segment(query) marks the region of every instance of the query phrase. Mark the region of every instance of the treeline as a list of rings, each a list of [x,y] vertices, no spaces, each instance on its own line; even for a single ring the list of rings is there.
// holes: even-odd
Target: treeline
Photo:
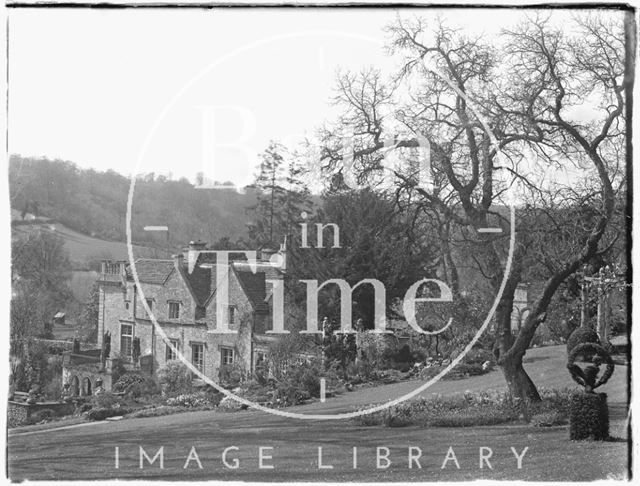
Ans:
[[[11,208],[24,215],[28,213],[54,219],[76,231],[108,240],[126,241],[126,216],[130,179],[112,170],[102,172],[91,169],[82,169],[72,162],[11,155],[9,166]],[[246,209],[256,204],[256,191],[249,188],[244,195],[232,190],[198,189],[185,178],[173,180],[161,175],[145,174],[137,177],[134,195],[131,222],[133,240],[138,243],[174,249],[192,239],[201,239],[213,243],[222,239],[234,241],[245,240],[250,217]],[[170,232],[161,234],[145,231],[144,226],[167,226]]]

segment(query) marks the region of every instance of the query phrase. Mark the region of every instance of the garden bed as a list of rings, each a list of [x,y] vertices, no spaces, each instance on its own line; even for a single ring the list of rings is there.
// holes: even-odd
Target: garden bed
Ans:
[[[445,397],[439,396],[406,402],[375,413],[358,416],[352,420],[357,424],[363,426],[372,426],[379,425],[391,427],[399,427],[413,425],[423,427],[453,427],[486,426],[502,424],[529,424],[540,427],[563,425],[568,423],[569,408],[574,391],[569,389],[555,390],[540,389],[542,401],[535,403],[512,399],[506,392],[483,392],[477,393],[467,392],[463,394]],[[370,405],[360,410],[371,408]]]

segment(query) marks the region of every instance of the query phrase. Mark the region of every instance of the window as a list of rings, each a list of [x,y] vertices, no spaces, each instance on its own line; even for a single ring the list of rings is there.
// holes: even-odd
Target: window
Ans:
[[[179,317],[180,306],[179,302],[169,302],[169,318],[172,319],[178,319]]]
[[[127,299],[125,302],[125,309],[127,309],[127,311],[130,307],[130,303]]]
[[[200,372],[204,372],[204,344],[200,343],[191,343],[192,351],[192,363]]]
[[[126,358],[130,358],[132,354],[133,325],[121,324],[120,355]]]
[[[234,360],[234,349],[232,348],[221,347],[221,363],[224,367],[224,365],[229,365],[233,364]]]
[[[146,298],[145,300],[149,308],[149,311],[153,312],[153,299],[149,298]],[[149,317],[149,313],[145,313],[147,314],[147,317]]]
[[[165,354],[167,363],[169,361],[176,360],[177,358],[177,353],[173,351],[169,345],[167,343],[166,348],[166,354]],[[176,339],[170,339],[169,341],[173,347],[177,350],[179,350],[179,341]]]
[[[235,320],[235,306],[229,306],[228,310],[228,314],[229,324],[234,324]]]

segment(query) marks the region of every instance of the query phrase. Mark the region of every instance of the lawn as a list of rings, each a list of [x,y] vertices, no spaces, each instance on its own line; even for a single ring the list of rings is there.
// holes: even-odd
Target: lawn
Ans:
[[[628,444],[621,440],[601,443],[569,441],[567,426],[544,428],[516,425],[456,428],[382,427],[362,427],[347,421],[294,420],[255,411],[232,413],[204,411],[162,417],[144,418],[23,434],[17,429],[9,436],[9,473],[12,479],[104,479],[131,478],[268,481],[458,481],[474,479],[549,480],[589,480],[624,477],[627,469]],[[303,413],[335,413],[368,403],[383,401],[416,386],[417,382],[404,382],[347,393],[330,400],[288,409]],[[533,349],[528,356],[531,375],[546,374],[536,382],[541,386],[571,383],[564,370],[563,347]],[[612,435],[619,438],[626,437],[626,367],[619,367],[610,383],[603,387],[610,397]],[[468,389],[504,388],[500,372],[461,380],[437,383],[428,393],[458,393]],[[140,469],[140,447],[152,458],[163,446],[163,468],[159,468],[159,460]],[[389,468],[377,468],[376,447],[389,448]],[[238,458],[238,469],[229,469],[221,462],[224,449],[233,446],[226,459],[229,464]],[[318,447],[323,447],[323,465],[332,465],[331,469],[318,469]],[[480,453],[490,454],[491,470],[486,463],[480,469]],[[259,446],[263,448],[263,466],[274,465],[272,469],[259,467]],[[515,454],[520,454],[528,447],[519,470]],[[442,469],[450,447],[459,466],[450,458]],[[353,447],[357,449],[357,468],[353,467]],[[119,449],[119,465],[115,467],[115,447]],[[409,451],[421,458],[409,462]],[[184,469],[190,451],[193,457]],[[194,454],[198,456],[202,469],[198,467]],[[381,466],[388,464],[381,458]]]

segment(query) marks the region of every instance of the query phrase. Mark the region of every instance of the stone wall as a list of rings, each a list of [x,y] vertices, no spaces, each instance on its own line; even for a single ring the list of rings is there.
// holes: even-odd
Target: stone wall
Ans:
[[[7,421],[9,429],[10,428],[29,424],[32,418],[36,412],[44,410],[50,410],[53,416],[63,416],[72,414],[74,411],[74,406],[72,403],[60,402],[44,402],[33,404],[28,404],[24,402],[8,401],[8,417]]]
[[[65,360],[63,364],[62,377],[62,384],[70,383],[71,387],[69,393],[74,397],[74,383],[77,383],[78,389],[78,396],[92,395],[95,392],[96,382],[99,378],[103,380],[103,388],[106,390],[112,390],[112,377],[109,365],[103,370],[99,362],[88,362],[82,363],[74,362],[73,356],[65,356]],[[89,383],[91,393],[87,393],[87,382]]]

